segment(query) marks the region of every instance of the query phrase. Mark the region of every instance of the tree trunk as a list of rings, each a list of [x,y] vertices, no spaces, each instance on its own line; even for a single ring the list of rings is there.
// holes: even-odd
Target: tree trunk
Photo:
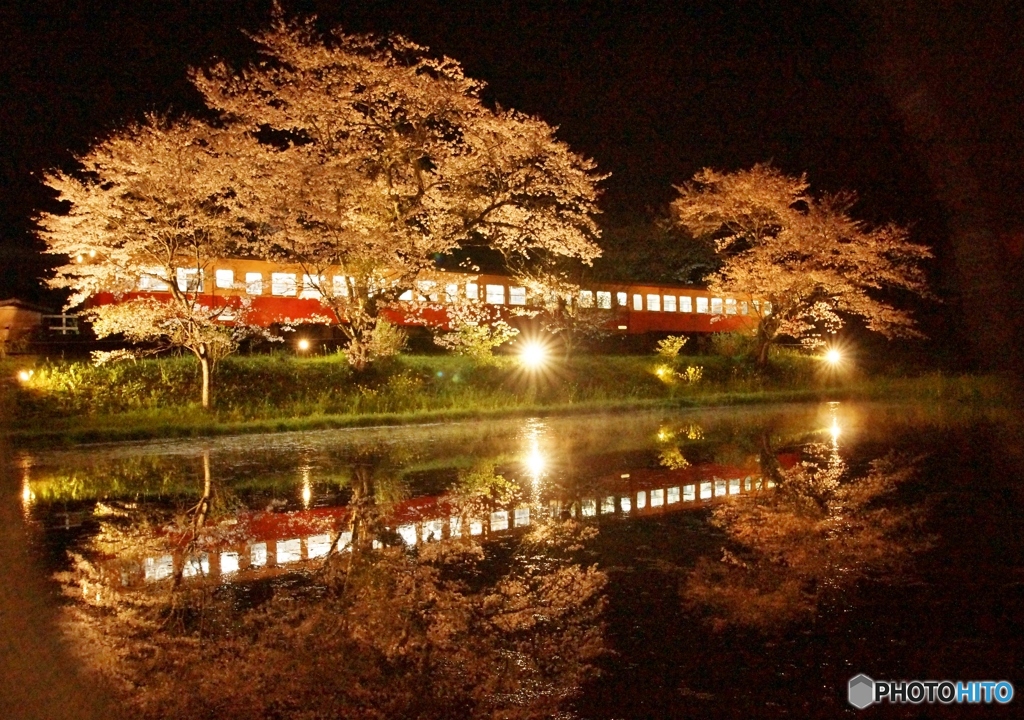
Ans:
[[[210,383],[211,379],[210,364],[209,358],[205,351],[204,346],[199,353],[199,360],[201,365],[202,375],[202,407],[209,410],[210,404]]]

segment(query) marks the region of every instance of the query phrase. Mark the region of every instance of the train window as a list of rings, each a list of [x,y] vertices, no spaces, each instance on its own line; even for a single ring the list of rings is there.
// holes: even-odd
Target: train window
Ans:
[[[732,298],[727,298],[725,301],[725,308],[726,314],[731,315],[737,314],[737,300]]]
[[[680,296],[679,301],[680,301],[679,308],[679,312],[689,313],[693,313],[692,302],[692,298],[689,296]]]
[[[203,292],[203,274],[201,270],[196,269],[178,268],[176,273],[177,277],[177,285],[180,291],[185,292]]]
[[[643,299],[642,295],[638,294],[633,294],[633,311],[643,311]]]
[[[336,297],[347,297],[349,293],[349,287],[344,276],[335,275],[333,278],[333,292]]]
[[[438,302],[438,295],[435,290],[436,286],[436,282],[432,281],[417,281],[416,286],[419,292],[422,296],[418,299],[422,301],[427,300],[431,302]]]
[[[673,504],[679,502],[680,498],[680,489],[677,485],[676,487],[671,487],[667,489],[667,504]]]
[[[234,275],[233,270],[227,269],[217,269],[215,272],[215,279],[216,287],[220,289],[228,289],[232,287],[234,282]]]
[[[150,268],[144,268],[139,280],[138,286],[140,290],[149,291],[167,291],[169,287],[167,283],[160,279],[162,272],[160,268],[154,267]]]
[[[513,287],[515,286],[509,288],[509,303],[512,305],[526,305],[526,287]]]
[[[760,315],[761,313],[761,305],[760,301],[756,300],[753,300],[752,303],[753,308],[755,312],[755,314]]]
[[[661,296],[656,294],[649,294],[646,296],[647,302],[647,311],[661,311],[660,302]]]
[[[292,273],[271,273],[271,286],[272,294],[278,296],[294,296],[297,290],[296,281],[296,274]]]
[[[623,513],[629,513],[632,509],[632,505],[631,498],[627,497],[620,498],[620,503],[621,509]]]
[[[646,506],[646,493],[643,491],[639,491],[637,494],[637,500],[636,505],[638,509],[644,509]]]
[[[719,315],[723,314],[723,303],[722,298],[713,297],[711,300],[711,313]]]
[[[587,290],[581,290],[579,294],[579,306],[582,308],[590,308],[594,307],[594,296],[593,291]]]
[[[601,309],[611,309],[611,292],[599,291],[596,293],[597,303],[597,307]]]
[[[401,301],[413,301],[413,295],[412,290],[407,290],[400,294],[398,299]]]
[[[503,285],[491,284],[485,285],[486,301],[489,304],[501,305],[505,304],[505,289]]]
[[[714,482],[715,497],[720,497],[726,495],[726,481],[723,479],[716,479]]]
[[[688,485],[683,487],[683,502],[691,502],[695,501],[695,485]]]
[[[705,314],[709,312],[708,303],[708,298],[704,297],[696,297],[696,312],[699,313]]]
[[[501,510],[490,513],[490,532],[503,531],[508,529],[509,514],[507,510]]]
[[[664,295],[663,298],[663,306],[665,312],[676,312],[676,297],[673,295]]]
[[[739,304],[740,314],[745,316],[749,314],[748,301],[741,301]]]
[[[450,283],[445,285],[445,302],[450,303],[455,303],[458,299],[458,283]]]
[[[651,507],[658,507],[664,504],[664,489],[655,489],[650,492]]]
[[[608,496],[603,499],[601,505],[601,514],[614,514],[616,507],[615,496]]]
[[[621,307],[627,306],[628,298],[626,292],[617,292],[617,305]]]
[[[261,273],[249,272],[245,274],[246,293],[250,295],[262,295],[263,291],[263,277]]]
[[[711,499],[712,495],[712,486],[711,482],[701,482],[700,485],[700,500],[707,500]]]
[[[466,284],[466,295],[467,299],[475,300],[479,299],[479,289],[477,284],[471,282]]]
[[[522,527],[530,525],[530,507],[520,507],[515,509],[514,514],[514,527]]]
[[[596,500],[591,499],[589,500],[583,500],[581,504],[581,514],[585,517],[592,517],[596,515]]]
[[[323,276],[304,274],[302,288],[299,297],[306,299],[319,299],[322,295],[319,289],[323,281]]]
[[[766,301],[764,304],[764,315],[766,316],[771,314],[772,312],[772,305],[770,302]]]

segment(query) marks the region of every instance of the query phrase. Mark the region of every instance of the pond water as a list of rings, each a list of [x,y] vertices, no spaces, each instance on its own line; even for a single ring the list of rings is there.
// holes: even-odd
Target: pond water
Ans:
[[[135,717],[833,717],[848,712],[847,681],[859,673],[891,679],[1008,680],[1020,688],[1024,593],[1019,434],[1003,417],[950,407],[832,403],[747,409],[638,413],[114,445],[69,451],[13,452],[7,471],[16,480],[33,564],[49,581],[53,618],[83,674]],[[907,705],[886,708],[897,716],[918,717],[998,709]]]

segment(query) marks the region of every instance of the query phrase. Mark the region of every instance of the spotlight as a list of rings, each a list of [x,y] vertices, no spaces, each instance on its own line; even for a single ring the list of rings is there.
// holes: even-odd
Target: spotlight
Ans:
[[[524,344],[520,353],[520,361],[527,367],[531,369],[537,369],[543,366],[547,362],[548,356],[547,350],[542,344],[532,341]]]

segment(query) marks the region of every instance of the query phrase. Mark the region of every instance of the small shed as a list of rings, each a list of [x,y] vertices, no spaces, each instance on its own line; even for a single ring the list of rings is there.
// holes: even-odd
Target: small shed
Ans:
[[[52,311],[48,308],[15,298],[4,300],[0,300],[0,343],[7,345],[28,337],[43,325],[43,316]]]

